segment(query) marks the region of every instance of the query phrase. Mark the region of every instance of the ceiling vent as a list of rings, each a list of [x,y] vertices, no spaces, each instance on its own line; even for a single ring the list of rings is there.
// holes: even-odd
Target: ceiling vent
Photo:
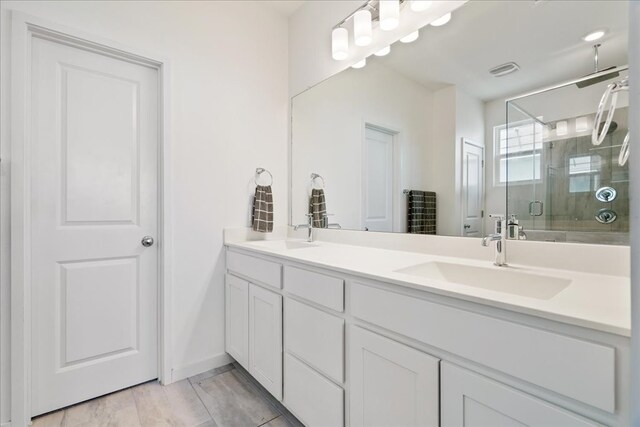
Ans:
[[[517,71],[520,69],[519,65],[514,62],[510,62],[495,67],[489,70],[489,73],[496,77],[500,77]]]

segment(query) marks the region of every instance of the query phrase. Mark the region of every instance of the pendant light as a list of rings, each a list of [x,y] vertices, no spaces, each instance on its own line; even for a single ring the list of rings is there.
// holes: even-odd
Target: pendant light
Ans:
[[[367,46],[371,43],[372,39],[372,18],[370,10],[358,10],[354,15],[354,41],[356,46]]]
[[[332,32],[332,56],[334,60],[345,60],[348,56],[348,31],[344,28],[335,28]]]
[[[380,28],[384,31],[389,31],[394,29],[398,27],[399,21],[399,0],[380,0],[379,4],[380,24]]]

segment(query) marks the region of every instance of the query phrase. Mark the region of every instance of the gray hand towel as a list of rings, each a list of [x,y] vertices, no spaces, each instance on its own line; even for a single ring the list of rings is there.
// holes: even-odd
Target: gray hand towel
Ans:
[[[273,232],[273,199],[271,186],[264,186],[258,185],[256,187],[252,212],[252,230],[260,232]]]
[[[324,190],[322,189],[312,189],[311,195],[309,199],[309,213],[312,214],[313,227],[322,228],[326,228],[327,217],[326,214],[326,204]]]

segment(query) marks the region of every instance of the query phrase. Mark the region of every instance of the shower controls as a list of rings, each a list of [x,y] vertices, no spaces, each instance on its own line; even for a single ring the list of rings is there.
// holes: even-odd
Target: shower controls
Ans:
[[[610,224],[614,222],[617,218],[617,216],[616,212],[610,209],[604,208],[599,210],[595,216],[595,218],[599,223],[606,224]]]
[[[617,196],[617,192],[614,188],[610,187],[601,187],[596,191],[595,196],[598,201],[605,202],[612,202]]]

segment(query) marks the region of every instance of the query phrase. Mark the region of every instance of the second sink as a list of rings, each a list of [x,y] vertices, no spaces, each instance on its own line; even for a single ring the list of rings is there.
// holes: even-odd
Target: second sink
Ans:
[[[448,282],[527,297],[547,300],[558,294],[570,284],[572,280],[550,276],[525,273],[509,267],[482,267],[453,263],[432,261],[396,270],[393,272],[429,279]]]

